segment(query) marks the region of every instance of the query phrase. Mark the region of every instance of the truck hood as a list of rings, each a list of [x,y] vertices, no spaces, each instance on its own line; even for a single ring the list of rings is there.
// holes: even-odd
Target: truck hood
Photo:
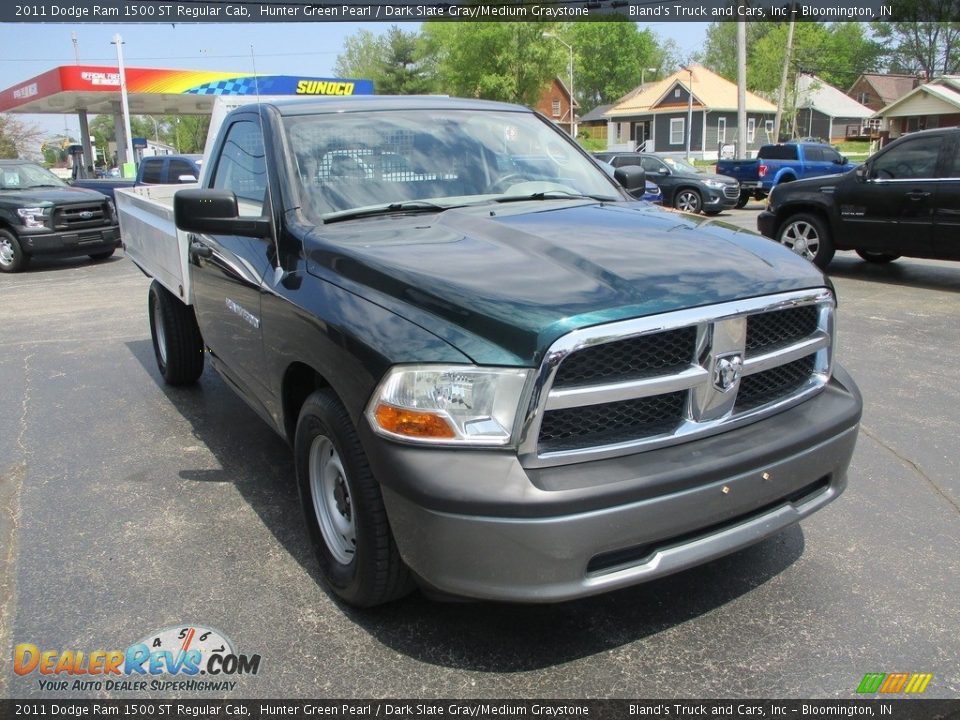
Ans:
[[[384,306],[439,335],[477,363],[536,366],[546,348],[560,336],[576,328],[754,296],[826,285],[816,267],[768,239],[710,219],[663,210],[646,203],[561,201],[534,201],[453,209],[441,213],[368,218],[316,227],[305,240],[309,271]]]
[[[37,188],[18,190],[6,190],[0,191],[0,203],[18,207],[59,205],[72,203],[104,201],[108,199],[101,193],[91,190],[72,187],[54,187],[49,188]]]

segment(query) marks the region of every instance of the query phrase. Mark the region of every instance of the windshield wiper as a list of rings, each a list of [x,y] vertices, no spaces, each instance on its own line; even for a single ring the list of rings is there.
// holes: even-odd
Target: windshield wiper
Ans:
[[[53,187],[54,188],[65,187],[64,185],[50,184],[38,184],[36,185],[23,186],[19,189],[28,189],[45,188],[49,188]]]
[[[560,190],[549,190],[547,191],[539,192],[526,195],[506,196],[494,199],[495,202],[500,203],[536,200],[561,199],[589,199],[603,202],[606,201],[616,201],[618,198],[610,196],[590,195]]]
[[[323,217],[324,224],[346,220],[401,212],[405,213],[443,211],[459,206],[446,206],[426,201],[405,201],[375,206],[371,206],[331,213]]]

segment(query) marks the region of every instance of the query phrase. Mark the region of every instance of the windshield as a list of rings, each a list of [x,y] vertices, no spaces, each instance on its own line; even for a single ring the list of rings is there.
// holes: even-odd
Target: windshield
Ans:
[[[531,197],[539,200],[585,196],[613,200],[623,199],[609,179],[572,145],[567,138],[531,113],[447,110],[407,110],[295,116],[284,119],[287,136],[296,161],[305,214],[313,220],[328,220],[364,209],[429,209],[428,204],[442,208]]]
[[[13,189],[26,189],[46,186],[63,187],[67,184],[45,169],[37,165],[25,163],[21,164],[0,166],[0,189],[8,190]]]
[[[682,160],[670,157],[663,157],[660,159],[677,172],[702,174],[704,171]]]

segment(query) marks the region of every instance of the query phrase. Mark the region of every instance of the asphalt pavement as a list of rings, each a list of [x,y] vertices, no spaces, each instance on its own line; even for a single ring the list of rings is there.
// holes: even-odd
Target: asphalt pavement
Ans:
[[[960,697],[960,481],[958,477],[960,306],[960,264],[908,259],[876,267],[841,252],[830,269],[840,299],[838,358],[859,383],[865,398],[864,419],[846,494],[804,523],[739,553],[671,577],[596,598],[551,606],[437,603],[418,595],[382,608],[360,612],[340,605],[323,586],[302,525],[289,448],[208,368],[195,389],[165,388],[154,363],[146,309],[148,280],[120,253],[109,261],[64,260],[36,263],[28,273],[0,276],[0,563],[0,697],[156,697],[132,690],[56,691],[40,687],[37,673],[21,677],[13,673],[13,646],[30,642],[42,650],[121,650],[165,627],[212,627],[231,639],[238,652],[262,656],[258,675],[235,676],[232,691],[165,693],[182,697],[439,697],[443,698],[744,697],[756,696],[850,698],[866,672],[930,672],[926,697]],[[713,219],[751,228],[760,204]]]

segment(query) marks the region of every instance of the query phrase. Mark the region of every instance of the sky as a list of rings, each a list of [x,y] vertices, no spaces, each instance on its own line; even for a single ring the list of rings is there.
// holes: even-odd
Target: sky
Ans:
[[[116,48],[111,42],[115,34],[121,34],[124,44],[124,61],[126,66],[252,72],[251,45],[259,74],[298,75],[333,77],[333,66],[346,38],[361,28],[380,34],[388,29],[392,23],[304,23],[206,24],[0,24],[0,89],[9,88],[59,65],[74,64],[75,54],[70,32],[76,32],[80,63],[116,66]],[[682,59],[702,46],[707,23],[677,22],[640,24],[653,29],[662,39],[673,39],[680,49]],[[76,115],[23,115],[23,119],[38,126],[50,135],[66,132],[79,137],[79,124]],[[407,23],[404,27],[415,28],[417,23]]]

